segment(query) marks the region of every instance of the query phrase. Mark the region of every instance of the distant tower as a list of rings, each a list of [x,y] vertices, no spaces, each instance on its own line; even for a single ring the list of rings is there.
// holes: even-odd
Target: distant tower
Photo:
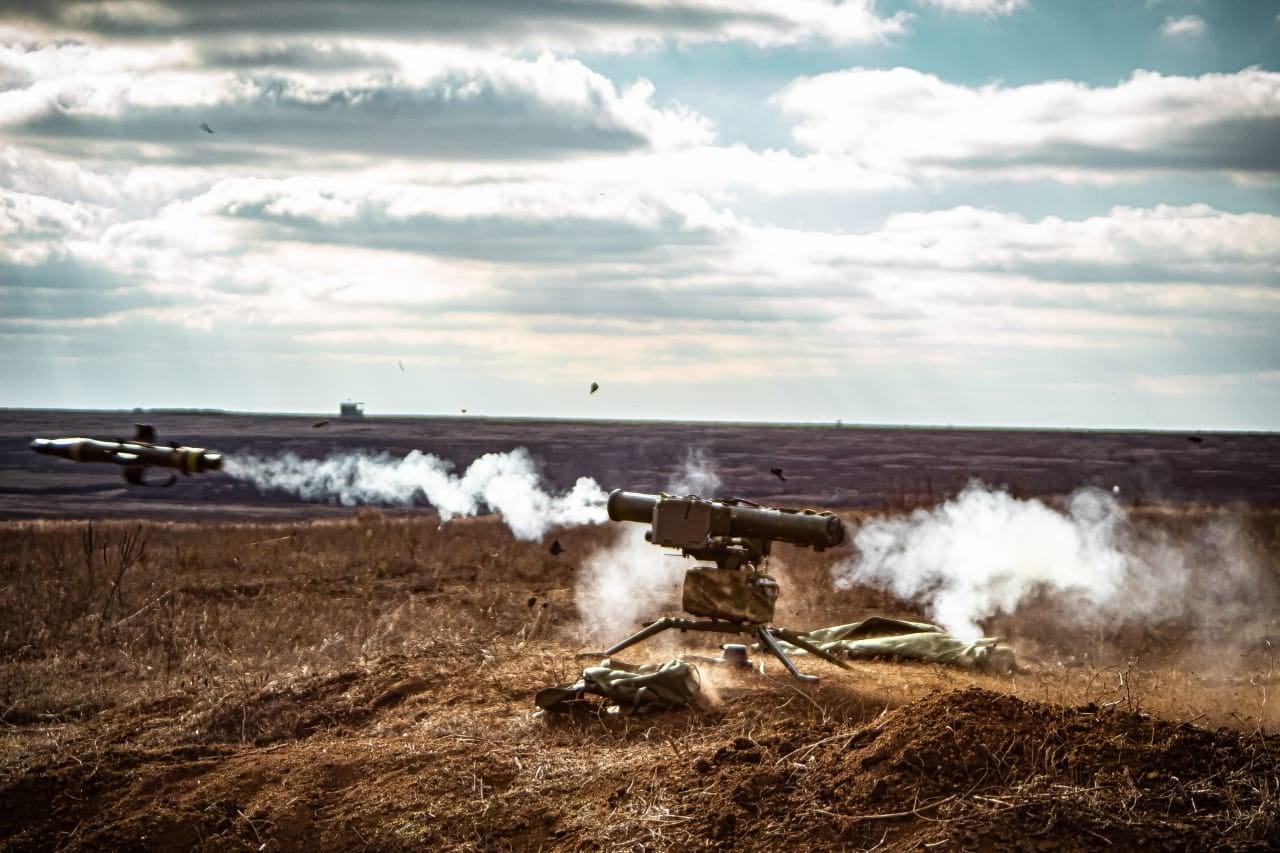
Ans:
[[[364,403],[347,400],[340,403],[340,416],[343,418],[364,418]]]

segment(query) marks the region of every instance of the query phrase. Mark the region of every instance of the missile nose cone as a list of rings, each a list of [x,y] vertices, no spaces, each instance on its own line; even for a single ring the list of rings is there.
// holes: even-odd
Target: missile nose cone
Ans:
[[[52,443],[49,439],[36,438],[30,442],[29,449],[35,452],[45,454],[50,453]]]

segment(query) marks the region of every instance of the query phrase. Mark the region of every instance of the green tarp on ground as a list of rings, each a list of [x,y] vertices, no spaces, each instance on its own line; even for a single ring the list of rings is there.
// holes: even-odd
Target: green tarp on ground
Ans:
[[[1000,644],[1000,638],[983,638],[972,642],[958,639],[932,624],[875,616],[859,622],[818,629],[802,635],[808,642],[832,654],[853,659],[885,658],[917,661],[1002,672],[1016,670],[1016,659],[1012,650]],[[801,649],[782,642],[788,653],[797,656],[806,653]]]
[[[964,642],[932,624],[876,616],[857,622],[814,630],[802,635],[808,642],[834,655],[857,659],[894,659],[935,663],[1004,673],[1016,669],[1015,654],[994,637]],[[661,664],[631,665],[611,658],[583,670],[578,681],[541,690],[535,696],[535,705],[544,711],[564,711],[589,694],[604,697],[607,709],[623,713],[644,713],[702,705],[704,700],[698,669],[684,660],[674,659]],[[790,656],[806,655],[803,650],[779,640]]]
[[[700,678],[697,668],[677,658],[662,664],[632,665],[606,658],[599,666],[586,668],[577,682],[540,690],[535,697],[535,703],[539,708],[549,711],[565,710],[588,693],[605,697],[606,705],[623,713],[642,713],[688,707],[702,703]]]

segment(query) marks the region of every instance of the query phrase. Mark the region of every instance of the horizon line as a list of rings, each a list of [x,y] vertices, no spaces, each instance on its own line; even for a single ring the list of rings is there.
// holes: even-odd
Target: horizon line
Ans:
[[[322,418],[355,423],[388,419],[521,421],[555,423],[648,424],[799,428],[933,430],[1024,432],[1118,433],[1249,435],[1280,435],[1280,430],[1173,427],[1079,426],[1042,426],[953,423],[899,423],[853,422],[841,419],[796,421],[717,419],[630,418],[606,417],[463,414],[384,413],[348,418],[329,412],[264,411],[193,407],[76,408],[29,406],[0,406],[0,412],[48,412],[141,415],[145,414],[268,417]]]

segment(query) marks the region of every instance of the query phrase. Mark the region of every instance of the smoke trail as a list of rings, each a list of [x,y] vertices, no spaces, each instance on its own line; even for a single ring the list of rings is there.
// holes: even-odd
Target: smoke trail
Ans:
[[[1011,614],[1035,596],[1052,600],[1067,620],[1080,626],[1119,617],[1143,620],[1174,618],[1189,615],[1221,616],[1234,606],[1240,612],[1258,599],[1260,574],[1236,527],[1219,518],[1177,541],[1153,531],[1140,534],[1129,522],[1126,512],[1111,494],[1095,489],[1081,489],[1071,496],[1064,512],[1036,500],[1020,500],[973,482],[955,498],[931,510],[918,510],[909,517],[879,519],[862,525],[853,541],[858,556],[833,568],[838,588],[867,583],[923,604],[931,618],[961,638],[981,637],[980,621],[998,614]]]
[[[334,454],[322,459],[304,459],[290,453],[275,457],[235,456],[224,461],[224,472],[252,483],[261,491],[284,491],[309,500],[333,501],[343,505],[376,504],[410,506],[423,499],[437,510],[443,522],[457,516],[474,516],[486,509],[500,514],[518,540],[538,540],[553,526],[599,523],[605,520],[607,495],[592,478],[581,477],[567,494],[549,494],[543,487],[534,459],[524,447],[505,453],[489,453],[475,460],[461,475],[453,474],[453,462],[415,450],[400,459],[385,453],[350,452]]]
[[[613,543],[592,553],[583,564],[578,580],[575,598],[583,626],[589,636],[602,641],[618,640],[635,630],[641,620],[674,603],[688,563],[682,558],[655,547],[643,538],[647,529],[644,525],[629,524],[620,529]],[[722,484],[714,463],[703,450],[689,450],[681,467],[669,480],[667,491],[677,494],[714,495]]]

